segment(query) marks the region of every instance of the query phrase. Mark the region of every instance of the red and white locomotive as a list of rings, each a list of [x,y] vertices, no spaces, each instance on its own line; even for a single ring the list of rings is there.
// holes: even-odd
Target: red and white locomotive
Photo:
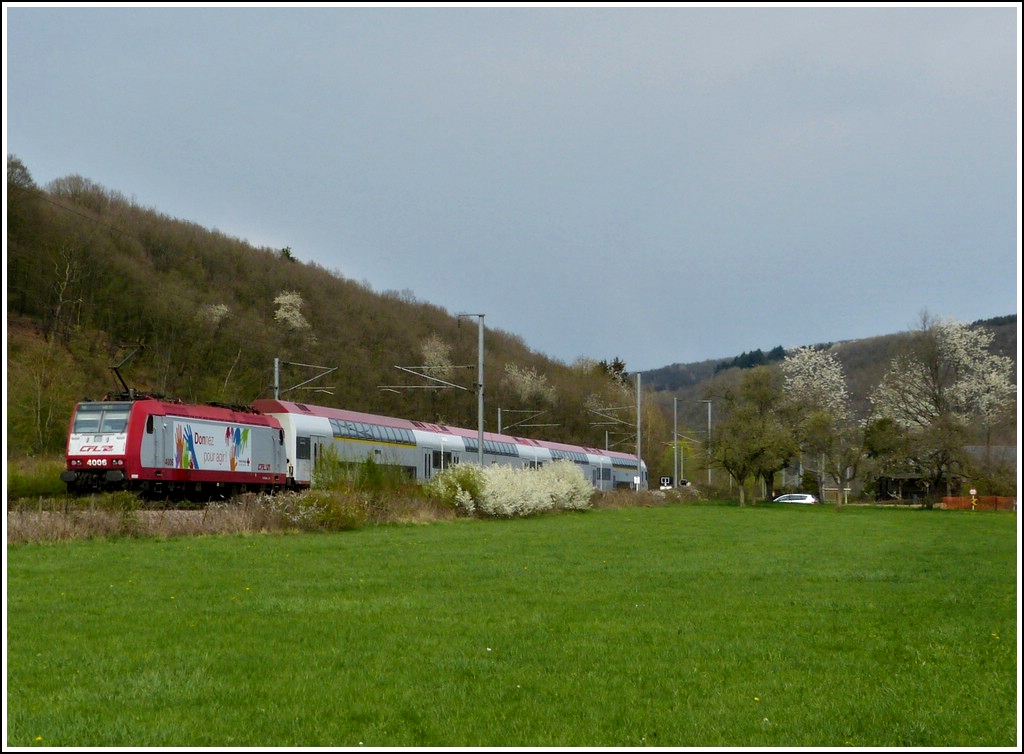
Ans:
[[[239,492],[282,488],[288,483],[284,433],[278,420],[247,410],[214,405],[189,405],[147,397],[129,399],[79,402],[72,416],[66,454],[66,469],[60,475],[70,492],[129,490],[155,496],[226,497]]]

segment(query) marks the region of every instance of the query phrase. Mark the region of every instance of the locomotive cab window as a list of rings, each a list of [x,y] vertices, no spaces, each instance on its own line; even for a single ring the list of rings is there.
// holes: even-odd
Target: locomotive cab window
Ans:
[[[100,418],[100,414],[84,413],[80,411],[76,416],[73,431],[78,434],[95,434],[98,430]]]
[[[104,412],[100,428],[100,433],[121,433],[125,432],[127,424],[129,412],[129,407],[115,409],[109,409]]]
[[[72,432],[80,434],[120,433],[125,432],[131,404],[123,403],[82,403],[77,409]]]

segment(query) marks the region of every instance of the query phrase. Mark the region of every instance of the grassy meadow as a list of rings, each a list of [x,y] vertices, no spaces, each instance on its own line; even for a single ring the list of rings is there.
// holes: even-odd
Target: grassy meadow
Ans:
[[[374,526],[347,532],[96,539],[7,547],[7,747],[573,747],[1016,747],[1018,740],[1017,520],[1015,514],[865,508],[700,505],[595,510],[514,520],[461,520],[418,525]]]

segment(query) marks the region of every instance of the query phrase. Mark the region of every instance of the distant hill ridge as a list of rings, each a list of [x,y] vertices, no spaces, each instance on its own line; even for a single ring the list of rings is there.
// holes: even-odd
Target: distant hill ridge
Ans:
[[[743,353],[730,359],[710,359],[697,362],[677,363],[641,372],[643,383],[648,390],[670,392],[690,389],[712,378],[717,373],[732,368],[745,369],[764,364],[782,361],[788,353],[795,351],[798,347],[786,348],[779,345],[767,351],[760,349]],[[868,362],[878,361],[870,371],[873,373],[887,367],[896,347],[908,337],[908,332],[813,344],[807,344],[817,348],[832,349],[847,371],[848,378],[853,384],[863,382],[857,372],[866,368]],[[971,322],[971,327],[986,327],[994,332],[993,348],[998,354],[1016,358],[1017,338],[1017,314],[1012,314]]]

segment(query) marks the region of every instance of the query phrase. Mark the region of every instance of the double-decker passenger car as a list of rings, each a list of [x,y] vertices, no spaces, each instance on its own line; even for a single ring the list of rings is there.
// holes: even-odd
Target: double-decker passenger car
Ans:
[[[284,431],[287,454],[289,484],[302,488],[311,484],[314,465],[326,448],[332,448],[340,461],[357,463],[369,458],[383,465],[400,468],[412,479],[425,481],[441,470],[460,462],[477,463],[480,457],[478,431],[339,409],[262,398],[252,403],[255,410],[278,421]],[[484,433],[483,463],[535,468],[556,460],[572,460],[596,489],[647,488],[647,468],[635,455],[618,452],[492,433]]]

